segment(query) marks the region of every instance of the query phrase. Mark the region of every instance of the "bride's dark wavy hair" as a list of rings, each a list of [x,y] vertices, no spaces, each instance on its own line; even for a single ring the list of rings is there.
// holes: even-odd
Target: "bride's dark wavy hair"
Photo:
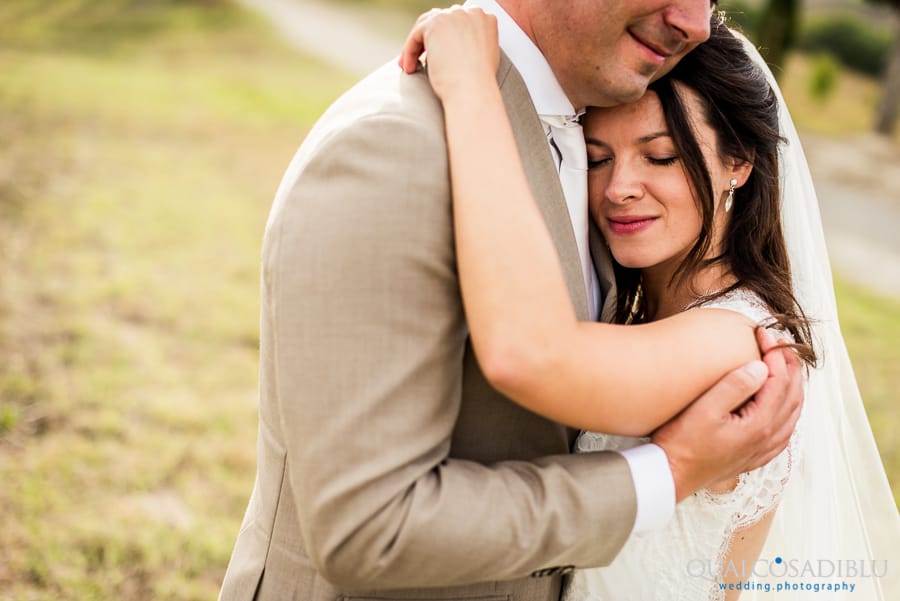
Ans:
[[[792,334],[799,355],[809,365],[815,365],[809,321],[793,295],[790,264],[781,224],[778,146],[783,141],[780,135],[778,102],[764,72],[747,54],[742,41],[729,30],[721,16],[713,15],[710,39],[685,56],[668,75],[648,87],[659,96],[669,131],[695,195],[702,222],[700,235],[673,277],[671,284],[688,284],[699,269],[722,263],[736,278],[735,284],[707,296],[698,295],[692,306],[720,297],[738,288],[745,288],[760,296],[774,316],[774,325]],[[683,95],[679,94],[677,82],[694,91],[701,101],[704,119],[716,134],[718,155],[724,161],[730,158],[751,163],[754,167],[745,185],[735,191],[733,206],[723,241],[722,255],[706,259],[713,237],[713,219],[717,194],[713,189],[708,169],[693,129]],[[640,292],[640,271],[614,264],[619,289],[616,320],[621,323],[646,321],[648,310]]]

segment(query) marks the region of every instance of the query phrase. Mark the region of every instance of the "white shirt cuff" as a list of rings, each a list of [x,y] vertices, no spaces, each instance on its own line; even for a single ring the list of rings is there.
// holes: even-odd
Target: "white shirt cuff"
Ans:
[[[675,508],[675,488],[673,476],[665,453],[662,448],[655,444],[650,443],[620,451],[628,463],[636,490],[637,508],[632,534],[650,531],[663,527],[673,516]]]

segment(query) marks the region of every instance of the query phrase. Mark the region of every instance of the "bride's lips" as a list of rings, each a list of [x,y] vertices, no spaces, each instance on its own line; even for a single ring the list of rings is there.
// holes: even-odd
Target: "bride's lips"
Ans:
[[[607,221],[610,231],[615,234],[622,235],[634,234],[642,231],[649,227],[658,218],[651,216],[622,216],[620,217],[608,217]]]

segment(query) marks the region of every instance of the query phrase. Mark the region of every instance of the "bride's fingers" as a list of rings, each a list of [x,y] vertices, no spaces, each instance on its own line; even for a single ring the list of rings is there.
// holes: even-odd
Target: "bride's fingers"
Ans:
[[[412,73],[417,69],[419,59],[425,51],[437,52],[443,59],[443,64],[451,60],[454,70],[493,63],[495,71],[498,57],[491,57],[487,51],[493,48],[497,54],[497,33],[496,18],[487,14],[480,8],[472,8],[455,5],[446,9],[433,9],[419,17],[406,39],[398,59],[398,64],[405,73]]]
[[[419,59],[425,51],[425,35],[430,23],[438,14],[462,7],[455,5],[447,9],[433,8],[419,15],[405,41],[398,59],[398,64],[403,71],[407,73],[411,73],[415,71],[417,67]]]
[[[414,23],[417,25],[432,17],[435,14],[441,12],[442,9],[438,8],[432,8],[419,15]]]
[[[427,28],[434,17],[442,12],[442,9],[433,8],[418,17],[414,25],[406,39],[400,53],[398,64],[403,71],[407,73],[414,73],[417,67],[419,59],[425,51],[425,37]]]
[[[427,20],[417,23],[412,29],[403,46],[398,60],[398,64],[403,71],[407,73],[412,73],[416,70],[419,58],[423,53],[425,49],[424,37]]]

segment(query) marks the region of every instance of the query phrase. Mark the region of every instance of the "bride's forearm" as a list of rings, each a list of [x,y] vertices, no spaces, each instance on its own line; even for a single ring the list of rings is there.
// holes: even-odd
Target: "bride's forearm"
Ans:
[[[535,374],[546,373],[561,359],[561,351],[575,334],[576,317],[569,297],[556,250],[527,182],[499,90],[493,80],[474,87],[474,91],[444,99],[452,188],[458,264],[462,293],[474,347],[482,368],[495,385],[511,376],[515,378],[524,371]]]
[[[746,317],[732,311],[717,309],[697,309],[649,324],[624,326],[589,322],[578,323],[576,333],[552,373],[543,373],[539,382],[523,377],[505,392],[551,419],[582,429],[634,436],[646,435],[671,419],[729,372],[759,357],[752,325]]]

